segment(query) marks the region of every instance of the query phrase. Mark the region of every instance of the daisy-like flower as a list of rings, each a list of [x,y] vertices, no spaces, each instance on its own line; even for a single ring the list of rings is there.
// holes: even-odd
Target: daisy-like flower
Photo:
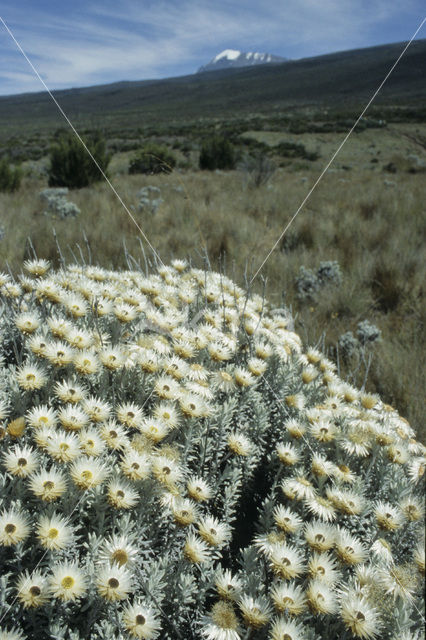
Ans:
[[[330,421],[325,419],[320,419],[310,426],[310,431],[312,436],[318,441],[322,443],[326,443],[330,442],[334,440],[337,434],[336,426]]]
[[[86,397],[86,393],[85,389],[73,381],[68,381],[64,380],[61,382],[57,382],[54,387],[55,394],[62,402],[72,404],[77,404],[82,401]]]
[[[36,529],[38,539],[43,547],[47,549],[59,550],[64,549],[71,543],[73,531],[72,528],[68,523],[66,519],[56,514],[50,517],[46,516],[41,516],[38,521]]]
[[[90,489],[101,484],[105,479],[108,474],[107,469],[104,464],[99,463],[96,459],[85,458],[83,459],[78,459],[73,462],[70,468],[70,474],[72,479],[76,486],[83,490]]]
[[[26,414],[26,420],[28,424],[34,428],[49,427],[55,427],[57,422],[57,417],[56,413],[54,409],[50,408],[46,405],[39,405],[29,410]]]
[[[306,431],[306,427],[297,420],[295,419],[290,419],[284,425],[289,435],[293,438],[297,440],[303,437]]]
[[[116,602],[127,598],[132,589],[132,576],[126,566],[115,563],[111,565],[106,565],[99,570],[96,582],[98,591],[101,597],[110,602]]]
[[[38,456],[33,448],[26,446],[21,447],[21,446],[16,445],[8,451],[3,453],[3,464],[10,474],[20,477],[27,477],[38,467]]]
[[[49,582],[49,591],[53,597],[57,598],[65,602],[74,601],[84,594],[87,588],[87,580],[85,575],[79,567],[77,563],[64,562],[53,567]]]
[[[302,374],[302,380],[304,384],[308,384],[313,381],[317,376],[318,378],[318,370],[313,366],[308,365],[303,369]]]
[[[328,499],[334,506],[337,509],[343,513],[349,515],[359,515],[363,510],[365,502],[363,498],[358,492],[343,490],[336,487],[327,489],[326,494]]]
[[[234,371],[234,378],[238,386],[242,388],[253,386],[256,382],[256,377],[251,373],[245,369],[241,367],[236,367]]]
[[[121,450],[129,447],[130,443],[127,432],[125,429],[113,420],[110,420],[100,425],[100,434],[101,438],[105,441],[109,449],[116,450]]]
[[[42,427],[35,430],[33,437],[35,442],[40,449],[46,450],[47,445],[50,440],[57,432],[53,429],[48,427]]]
[[[66,343],[54,341],[47,344],[44,355],[49,361],[52,364],[56,367],[62,367],[66,366],[72,362],[74,355],[74,351]]]
[[[173,356],[165,361],[163,368],[165,373],[171,376],[177,380],[181,380],[186,377],[189,367],[188,363],[183,359],[176,356]]]
[[[306,478],[302,476],[298,476],[295,478],[291,478],[287,479],[282,483],[281,487],[283,492],[288,498],[300,500],[305,499],[313,499],[315,496],[315,489],[310,481]]]
[[[178,427],[181,421],[181,417],[178,411],[173,404],[164,402],[155,406],[153,413],[153,418],[157,419],[165,424],[172,430]]]
[[[64,429],[68,431],[77,431],[88,425],[89,419],[87,415],[80,407],[71,405],[63,408],[58,412],[58,417]]]
[[[192,476],[187,483],[187,490],[190,497],[197,502],[203,502],[209,500],[212,496],[212,490],[208,483],[203,480],[203,478],[195,476]]]
[[[207,410],[207,414],[209,413],[208,408],[206,404],[202,398],[198,395],[189,393],[186,393],[180,397],[179,402],[180,408],[183,414],[188,417],[200,417],[206,415],[206,408]]]
[[[386,449],[387,457],[392,463],[400,465],[404,465],[409,459],[409,454],[407,450],[404,446],[400,445],[391,445]]]
[[[268,343],[264,341],[260,341],[255,342],[254,346],[254,350],[256,354],[257,357],[263,360],[265,360],[269,358],[273,354],[273,350],[272,346]]]
[[[229,346],[217,341],[213,341],[208,345],[207,349],[210,356],[213,361],[218,362],[223,362],[227,361],[231,359],[233,355],[233,351]]]
[[[143,412],[142,408],[135,404],[131,403],[125,403],[118,406],[116,412],[118,420],[124,425],[129,427],[136,428],[140,426],[141,421],[143,417]]]
[[[305,500],[305,505],[308,510],[315,516],[319,518],[324,521],[329,522],[333,521],[336,517],[336,511],[331,501],[327,499],[320,496],[314,496],[313,498],[309,498]]]
[[[285,579],[292,579],[299,576],[304,572],[305,568],[302,555],[295,547],[285,544],[277,544],[270,555],[270,566],[274,573]]]
[[[16,375],[16,379],[20,387],[25,390],[36,390],[42,388],[46,384],[48,379],[44,370],[36,365],[24,365],[17,371]]]
[[[176,380],[172,376],[164,375],[157,378],[154,385],[154,390],[157,395],[161,398],[173,400],[177,399],[182,395],[182,390],[180,386]]]
[[[340,609],[340,615],[345,625],[351,632],[353,636],[365,639],[375,638],[380,633],[381,625],[380,619],[378,613],[360,593],[349,591],[342,599]]]
[[[255,376],[258,377],[262,376],[266,370],[268,364],[263,360],[259,358],[250,358],[247,362],[247,367],[250,373]]]
[[[42,606],[47,603],[49,598],[47,580],[45,576],[41,572],[36,570],[30,574],[27,570],[19,576],[16,586],[17,594],[18,599],[24,608],[36,608]]]
[[[100,423],[104,422],[109,419],[111,412],[111,405],[107,402],[101,399],[94,396],[89,397],[84,399],[82,405],[84,410],[89,417],[92,422],[96,423]]]
[[[233,601],[237,600],[242,590],[242,581],[236,576],[232,576],[232,573],[228,570],[223,570],[221,569],[217,571],[215,578],[215,588],[220,598]]]
[[[220,370],[214,372],[211,377],[210,382],[211,386],[213,390],[226,393],[226,394],[231,393],[236,390],[237,386],[234,378],[231,371],[225,370]]]
[[[215,517],[207,516],[198,523],[199,534],[210,546],[221,546],[226,542],[230,534],[229,527],[224,523],[219,522]]]
[[[101,438],[96,430],[88,428],[86,428],[79,431],[78,434],[80,450],[86,455],[92,457],[97,457],[102,454],[106,447],[105,443]]]
[[[378,501],[374,510],[374,515],[379,526],[383,530],[389,531],[393,531],[397,529],[402,525],[403,521],[403,517],[399,510],[394,507],[388,503],[382,501]]]
[[[151,640],[157,637],[161,625],[152,608],[139,601],[127,606],[122,613],[122,617],[124,626],[131,636],[138,639]]]
[[[118,347],[107,347],[98,351],[99,357],[101,362],[105,368],[111,371],[116,371],[123,367],[125,363],[126,359],[125,355],[122,350]]]
[[[333,476],[335,473],[335,465],[330,461],[320,454],[313,454],[311,462],[311,468],[312,472],[316,477],[321,478],[325,478]]]
[[[337,612],[337,600],[331,588],[322,580],[314,579],[309,583],[306,595],[309,607],[312,613],[317,614],[331,614]]]
[[[300,453],[299,449],[290,444],[279,443],[276,448],[279,458],[282,463],[287,466],[292,466],[298,463],[300,459]]]
[[[18,315],[15,319],[15,323],[18,329],[23,333],[27,335],[34,333],[40,325],[40,319],[36,314],[32,313],[23,313]]]
[[[60,462],[70,462],[80,455],[80,445],[78,437],[74,434],[61,432],[58,432],[53,434],[46,444],[46,451],[51,457]]]
[[[129,483],[119,479],[114,479],[109,481],[107,488],[107,497],[110,504],[118,509],[131,509],[139,500],[139,493],[129,485]]]
[[[89,350],[81,350],[75,355],[73,360],[76,371],[82,375],[90,375],[97,372],[99,368],[99,362],[98,358],[96,354]]]
[[[29,340],[28,345],[30,349],[36,356],[43,357],[45,356],[48,340],[45,336],[35,335]]]
[[[231,603],[222,600],[214,604],[209,614],[209,618],[205,626],[202,630],[202,636],[208,640],[240,640],[239,627],[238,620],[233,607]]]
[[[305,640],[306,637],[303,631],[303,626],[285,618],[286,617],[280,617],[273,622],[271,629],[269,637],[268,635],[269,640]]]
[[[149,476],[151,469],[151,461],[149,456],[131,449],[127,449],[121,459],[120,466],[124,474],[130,479],[134,481],[145,479]]]
[[[311,578],[324,582],[327,584],[331,585],[339,581],[341,577],[341,574],[337,568],[335,561],[329,553],[315,553],[310,558],[308,564],[308,571]]]
[[[201,564],[207,561],[209,556],[208,545],[202,540],[195,535],[191,533],[187,536],[185,543],[183,551],[184,557],[190,562],[194,564]]]
[[[282,530],[287,533],[294,533],[300,528],[304,521],[292,510],[281,505],[280,506],[275,507],[273,512],[274,520],[278,527]]]
[[[73,327],[66,333],[65,337],[68,343],[73,347],[80,349],[89,349],[93,344],[93,336],[87,331]]]
[[[418,481],[424,476],[426,469],[426,461],[424,457],[416,457],[410,461],[410,463],[406,466],[408,467],[407,471],[408,473],[409,479],[413,484],[417,484]]]
[[[316,551],[323,552],[330,550],[334,546],[336,536],[335,529],[329,525],[319,521],[314,521],[307,524],[306,523],[304,535],[306,540],[311,548]]]
[[[334,467],[334,474],[335,479],[339,482],[351,484],[355,482],[356,476],[347,465],[340,464]]]
[[[114,314],[121,323],[125,324],[133,321],[138,315],[137,310],[134,306],[124,303],[119,303],[121,304],[116,304],[114,310],[113,309]]]
[[[117,535],[104,539],[103,543],[99,551],[99,561],[103,564],[116,564],[125,567],[131,567],[136,561],[138,557],[138,549],[124,535],[118,536]]]
[[[281,613],[287,613],[291,615],[300,615],[306,608],[306,598],[301,587],[291,583],[279,583],[274,585],[270,594],[276,609]]]
[[[7,433],[14,438],[19,438],[23,436],[26,427],[25,418],[21,416],[8,423],[7,427]]]
[[[152,469],[154,475],[159,482],[168,488],[175,485],[182,478],[183,472],[179,465],[171,459],[164,456],[155,456],[152,460]]]
[[[32,475],[30,479],[29,486],[32,492],[46,502],[50,502],[55,500],[65,493],[67,486],[64,476],[59,472],[51,467],[49,471],[44,469],[39,472]]]
[[[73,325],[69,321],[62,317],[56,317],[54,316],[47,319],[47,323],[49,327],[52,334],[56,337],[61,338],[65,338],[68,332],[72,329]]]
[[[359,458],[364,458],[370,454],[373,442],[373,438],[371,433],[362,422],[356,421],[353,427],[349,429],[345,436],[340,439],[340,444],[344,451],[351,455],[355,456]]]
[[[243,595],[238,602],[238,606],[245,625],[254,629],[258,629],[266,625],[269,621],[272,612],[269,604],[265,598],[260,597],[256,598],[247,595]]]
[[[195,521],[198,514],[195,506],[193,502],[188,499],[175,499],[171,505],[171,508],[175,522],[180,526],[187,526],[191,524]]]
[[[367,556],[367,552],[363,544],[354,536],[353,536],[345,530],[341,529],[337,532],[336,541],[336,552],[340,560],[347,565],[351,565],[360,564],[364,562]]]
[[[16,508],[12,507],[10,510],[3,510],[0,516],[0,545],[5,546],[10,546],[15,545],[27,538],[30,532],[29,520],[27,515]]]
[[[141,433],[145,435],[147,439],[156,444],[162,441],[168,434],[170,429],[168,425],[162,421],[157,419],[152,419],[148,418],[142,420],[139,428]]]
[[[234,453],[239,456],[246,457],[250,454],[253,445],[249,439],[241,433],[233,432],[229,434],[227,440],[228,448]]]
[[[30,260],[24,261],[23,266],[24,268],[30,275],[38,277],[44,276],[50,268],[50,262],[45,259],[36,259],[34,260]]]
[[[87,314],[88,308],[87,304],[84,298],[74,293],[63,296],[63,303],[65,307],[70,314],[74,318],[78,318],[83,317]]]

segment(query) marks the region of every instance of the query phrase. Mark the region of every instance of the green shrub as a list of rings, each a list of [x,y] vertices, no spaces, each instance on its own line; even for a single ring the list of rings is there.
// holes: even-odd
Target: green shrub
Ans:
[[[136,173],[148,174],[171,173],[176,164],[176,158],[167,148],[156,144],[150,143],[151,144],[146,144],[130,162],[129,169],[129,174],[138,174]]]
[[[50,151],[50,166],[48,173],[50,187],[83,188],[103,179],[102,174],[78,138],[71,133],[63,131],[59,134]],[[112,155],[107,153],[105,141],[100,133],[96,132],[84,140],[87,147],[101,169],[105,174]]]
[[[201,148],[199,162],[199,166],[201,170],[230,169],[235,169],[236,157],[234,147],[227,139],[220,137],[212,137],[212,138],[205,140]]]
[[[0,160],[0,192],[13,192],[19,189],[22,177],[22,169],[19,167],[12,167],[9,162],[5,157]]]

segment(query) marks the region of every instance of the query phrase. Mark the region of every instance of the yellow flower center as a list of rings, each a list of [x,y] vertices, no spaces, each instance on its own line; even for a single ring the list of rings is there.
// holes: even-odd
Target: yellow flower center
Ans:
[[[48,535],[47,537],[51,539],[56,539],[54,538],[58,537],[59,532],[58,529],[54,528],[50,528],[52,529],[49,529]]]
[[[67,576],[63,578],[61,582],[61,586],[65,589],[71,589],[74,585],[75,581],[73,577],[69,576]]]

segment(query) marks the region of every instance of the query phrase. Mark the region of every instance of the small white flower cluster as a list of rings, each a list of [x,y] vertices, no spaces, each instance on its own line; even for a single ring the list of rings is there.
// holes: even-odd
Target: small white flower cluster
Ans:
[[[404,419],[375,396],[360,392],[336,377],[334,364],[314,348],[303,352],[300,338],[287,328],[288,319],[270,312],[261,296],[248,295],[226,276],[192,268],[180,259],[150,275],[74,265],[50,274],[47,260],[25,262],[27,274],[17,283],[0,273],[0,292],[6,308],[0,322],[3,348],[0,376],[1,465],[0,558],[4,576],[0,584],[0,638],[54,638],[58,624],[65,626],[71,637],[92,640],[108,637],[137,638],[236,640],[243,637],[294,640],[339,637],[409,637],[421,620],[421,579],[424,574],[422,482],[426,463],[426,450]]]

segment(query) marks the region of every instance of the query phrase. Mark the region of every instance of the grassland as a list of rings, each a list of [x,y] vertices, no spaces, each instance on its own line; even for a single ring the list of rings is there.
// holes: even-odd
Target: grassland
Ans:
[[[424,175],[426,125],[418,123],[394,123],[353,134],[252,284],[260,292],[267,281],[265,295],[275,306],[289,305],[296,316],[296,329],[307,344],[321,344],[335,360],[339,356],[335,346],[342,333],[356,330],[358,322],[367,319],[379,328],[383,337],[363,358],[338,359],[340,373],[356,384],[378,393],[412,423],[425,442],[426,436],[423,420],[425,373],[421,356],[424,345],[424,310],[425,254]],[[201,267],[207,258],[214,269],[223,269],[243,286],[250,280],[315,182],[322,169],[343,138],[343,133],[321,132],[290,133],[264,120],[261,128],[251,128],[252,120],[248,120],[244,131],[233,135],[240,142],[241,162],[234,172],[202,172],[197,169],[199,141],[196,134],[174,133],[153,138],[174,147],[181,168],[168,175],[148,176],[126,175],[132,151],[121,151],[114,154],[109,171],[112,183],[165,264],[173,257],[186,257]],[[71,192],[69,197],[81,210],[79,217],[55,220],[43,214],[43,204],[37,194],[48,185],[45,171],[47,157],[22,163],[27,173],[19,192],[0,195],[0,210],[4,236],[0,243],[1,264],[18,274],[23,260],[31,255],[28,238],[32,241],[38,256],[48,258],[58,265],[58,243],[66,260],[92,261],[107,267],[134,267],[133,259],[146,268],[140,247],[141,239],[148,261],[154,262],[152,253],[133,222],[106,183]],[[343,276],[341,285],[324,287],[312,299],[300,299],[295,281],[301,266],[314,269],[324,260],[338,260]],[[263,184],[257,187],[253,167],[247,160],[247,152],[253,149],[274,163],[276,170]],[[155,214],[138,210],[139,190],[146,185],[159,186],[163,201]],[[283,142],[298,144],[319,155],[316,161],[276,156],[273,146]],[[129,266],[123,246],[133,258]]]

